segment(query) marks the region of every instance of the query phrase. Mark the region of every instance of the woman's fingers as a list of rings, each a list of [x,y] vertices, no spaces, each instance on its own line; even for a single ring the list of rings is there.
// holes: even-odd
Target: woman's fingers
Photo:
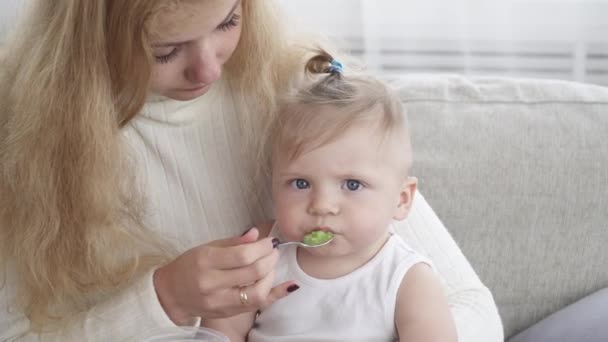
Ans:
[[[274,281],[274,271],[271,271],[266,277],[262,278],[257,282],[248,286],[241,287],[239,290],[239,302],[242,297],[241,293],[246,294],[247,298],[247,305],[256,308],[256,309],[264,305],[266,302]]]
[[[220,247],[224,247],[235,246],[256,241],[259,237],[259,231],[256,227],[252,227],[240,236],[237,236],[219,240],[214,241],[208,244],[211,246]]]
[[[273,248],[272,239],[266,238],[261,240],[234,246],[226,245],[229,239],[214,242],[210,245],[203,245],[195,250],[197,262],[189,272],[197,277],[198,288],[201,293],[208,294],[217,290],[236,287],[254,283],[267,276],[275,266],[278,259],[278,251]],[[255,238],[257,234],[254,230],[242,236],[246,238]],[[231,238],[233,242],[241,242],[240,238]],[[227,247],[218,247],[221,243]]]
[[[257,311],[258,309],[266,307],[277,300],[284,297],[289,294],[288,288],[293,288],[294,282],[286,282],[273,288],[272,285],[274,281],[274,271],[271,271],[267,276],[254,283],[244,286],[233,286],[230,290],[221,292],[221,295],[211,297],[207,299],[206,306],[216,313],[217,317],[224,317],[246,312]],[[224,306],[224,310],[219,309]]]
[[[299,289],[298,285],[292,281],[288,281],[280,284],[272,288],[267,296],[265,301],[258,307],[262,310],[273,304],[276,301],[280,299],[285,297],[291,293]]]
[[[294,284],[289,282],[273,287],[275,266],[279,256],[272,238],[259,239],[259,230],[252,229],[241,236],[217,241],[196,247],[184,253],[171,262],[157,269],[154,276],[154,285],[161,304],[173,321],[181,323],[186,322],[188,317],[195,316],[211,318],[226,317],[264,307],[287,295],[289,287],[293,288]]]
[[[250,286],[242,287],[238,289],[239,304],[246,304],[240,299],[247,298],[246,306],[251,306],[257,309],[263,309],[271,305],[278,300],[285,297],[299,288],[299,286],[292,281],[285,282],[273,287],[272,286],[274,282],[274,270],[265,277],[261,279],[256,283]]]
[[[216,277],[218,287],[239,286],[255,283],[268,276],[274,268],[279,257],[278,251],[274,251],[270,254],[265,256],[248,266],[235,269],[215,271],[219,274],[222,274],[222,280],[220,277]]]
[[[267,256],[273,252],[275,243],[274,243],[272,238],[265,238],[260,240],[236,245],[220,247],[212,246],[209,247],[206,252],[206,257],[214,269],[227,270],[240,268],[251,265],[258,261],[258,260]]]

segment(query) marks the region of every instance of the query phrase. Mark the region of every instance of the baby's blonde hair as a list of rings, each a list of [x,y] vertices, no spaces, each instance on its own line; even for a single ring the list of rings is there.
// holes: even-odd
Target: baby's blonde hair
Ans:
[[[176,9],[195,0],[34,0],[27,16],[3,50],[0,67],[0,262],[2,274],[10,264],[19,278],[19,307],[31,321],[32,330],[40,330],[54,321],[84,310],[126,285],[136,276],[169,259],[175,252],[144,226],[142,196],[135,190],[134,174],[129,161],[129,152],[122,140],[121,128],[139,113],[147,97],[153,58],[151,43],[153,24],[160,13]],[[240,115],[244,137],[254,146],[275,114],[275,100],[282,85],[288,83],[301,59],[288,46],[278,19],[276,0],[243,0],[243,28],[238,47],[225,66],[224,77],[232,90],[232,102]]]
[[[368,74],[345,71],[337,66],[335,58],[323,49],[319,49],[316,55],[308,60],[305,66],[306,76],[292,93],[288,94],[279,104],[278,115],[274,123],[268,143],[268,148],[271,152],[268,164],[272,164],[274,158],[278,156],[291,161],[306,152],[320,147],[333,141],[341,136],[353,126],[364,124],[370,125],[370,129],[377,128],[381,137],[398,136],[403,148],[404,164],[407,170],[411,161],[411,151],[406,113],[399,97],[386,83]],[[326,111],[319,110],[328,107],[336,110]]]

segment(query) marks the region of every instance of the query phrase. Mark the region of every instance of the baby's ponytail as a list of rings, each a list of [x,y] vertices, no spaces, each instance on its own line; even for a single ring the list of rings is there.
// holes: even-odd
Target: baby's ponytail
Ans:
[[[303,87],[302,95],[307,94],[301,98],[306,102],[304,98],[310,98],[314,102],[332,102],[334,103],[350,99],[356,96],[356,88],[351,83],[350,78],[345,78],[343,65],[324,49],[319,48],[315,51],[315,55],[309,59],[305,65],[305,74],[308,79],[312,79],[313,83],[308,87]]]
[[[345,72],[343,66],[334,56],[323,49],[317,48],[304,65],[304,76],[289,94],[280,101],[277,116],[268,139],[267,146],[270,156],[283,155],[291,160],[304,152],[326,144],[342,134],[351,127],[362,122],[377,123],[381,132],[388,136],[393,133],[402,134],[407,127],[405,112],[398,95],[383,82],[369,74],[352,68]],[[331,106],[332,110],[327,111],[323,109]],[[271,167],[272,158],[266,164]]]
[[[343,77],[343,68],[342,64],[326,51],[322,49],[319,49],[318,54],[313,57],[306,63],[305,67],[305,71],[308,75],[319,74],[329,74],[328,77],[332,77],[340,79],[344,78]]]

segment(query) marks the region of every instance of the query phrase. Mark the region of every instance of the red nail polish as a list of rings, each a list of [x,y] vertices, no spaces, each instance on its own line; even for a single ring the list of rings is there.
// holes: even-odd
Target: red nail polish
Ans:
[[[290,293],[295,291],[299,289],[300,287],[298,285],[294,284],[292,285],[287,288],[287,292],[289,292]]]

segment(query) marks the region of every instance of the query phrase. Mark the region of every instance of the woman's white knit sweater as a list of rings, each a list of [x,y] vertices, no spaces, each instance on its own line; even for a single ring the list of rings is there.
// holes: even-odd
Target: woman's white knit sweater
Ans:
[[[253,186],[251,171],[243,161],[238,116],[226,90],[218,83],[205,95],[195,100],[182,102],[165,99],[149,100],[141,114],[125,128],[124,135],[136,158],[140,185],[147,195],[149,226],[184,250],[208,241],[240,234],[254,224],[268,220],[272,216],[267,194],[255,199],[248,190]],[[408,219],[400,225],[398,232],[410,246],[430,258],[441,276],[457,326],[460,342],[502,342],[502,326],[490,293],[481,282],[451,237],[422,196],[418,192]],[[135,340],[145,332],[164,327],[170,328],[175,326],[161,308],[152,283],[151,272],[121,293],[83,313],[65,331],[36,336],[26,335],[29,323],[22,314],[10,309],[16,283],[9,281],[0,294],[0,340],[114,341]]]

